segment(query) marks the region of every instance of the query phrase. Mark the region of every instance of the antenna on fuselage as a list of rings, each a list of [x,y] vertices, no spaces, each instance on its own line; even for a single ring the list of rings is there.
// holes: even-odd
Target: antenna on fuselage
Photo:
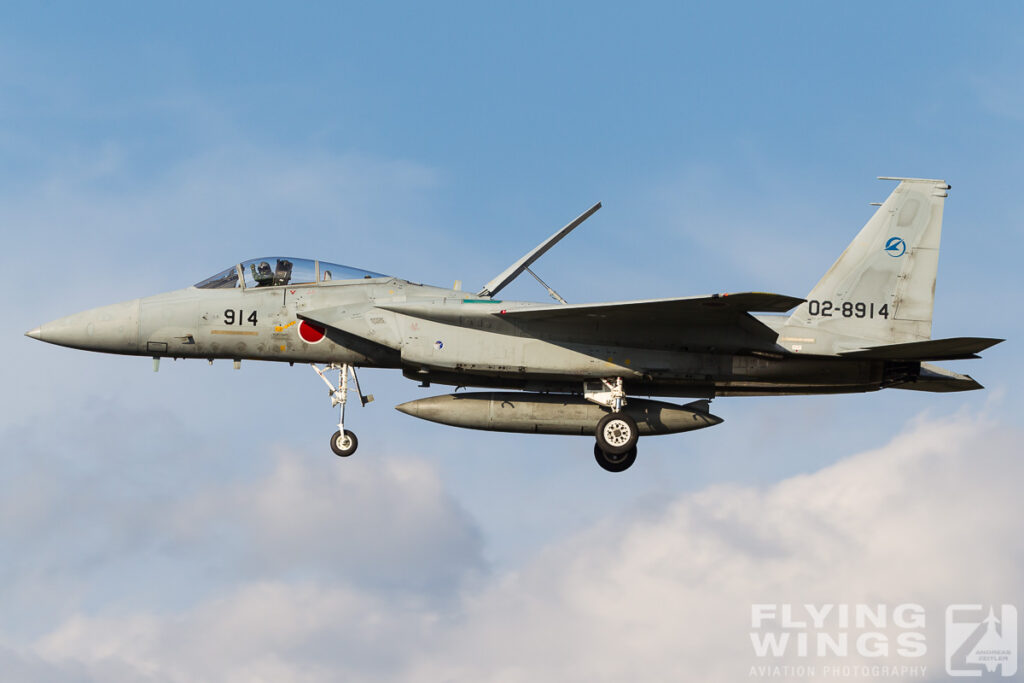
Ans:
[[[484,297],[492,297],[517,277],[524,271],[530,272],[548,291],[551,296],[562,303],[567,303],[556,292],[545,284],[536,274],[529,270],[529,267],[551,248],[603,206],[598,202],[567,225],[552,235],[547,239],[510,266],[499,275],[486,284],[477,296]]]

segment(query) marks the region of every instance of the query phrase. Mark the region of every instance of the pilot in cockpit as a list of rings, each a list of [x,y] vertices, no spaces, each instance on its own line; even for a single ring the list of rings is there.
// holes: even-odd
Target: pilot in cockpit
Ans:
[[[264,287],[274,285],[274,272],[267,261],[261,261],[258,266],[255,264],[250,264],[252,275],[257,287]]]

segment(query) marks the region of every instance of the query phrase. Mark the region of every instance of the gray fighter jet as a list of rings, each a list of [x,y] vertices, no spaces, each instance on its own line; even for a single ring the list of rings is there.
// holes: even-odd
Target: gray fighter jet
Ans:
[[[944,393],[982,388],[973,378],[932,365],[928,361],[977,358],[977,353],[1003,340],[984,338],[930,339],[943,209],[949,185],[940,179],[882,178],[900,183],[805,299],[760,292],[570,305],[529,269],[538,258],[601,207],[599,203],[544,241],[475,293],[418,284],[395,277],[316,260],[273,257],[244,261],[184,289],[94,309],[46,323],[26,335],[46,342],[85,350],[154,357],[154,370],[162,357],[249,360],[308,362],[329,386],[332,405],[340,407],[340,419],[329,445],[338,456],[352,455],[359,443],[344,421],[349,389],[354,388],[363,406],[373,398],[359,390],[356,367],[395,368],[424,387],[437,384],[457,387],[455,393],[402,403],[398,411],[445,425],[497,431],[595,436],[594,455],[604,470],[623,471],[635,461],[638,437],[701,429],[723,421],[709,412],[709,400],[718,396],[851,393],[893,388]],[[499,300],[498,292],[525,271],[536,277],[558,303],[548,304]],[[639,396],[697,399],[682,405]],[[486,388],[484,392],[457,392],[464,387]]]

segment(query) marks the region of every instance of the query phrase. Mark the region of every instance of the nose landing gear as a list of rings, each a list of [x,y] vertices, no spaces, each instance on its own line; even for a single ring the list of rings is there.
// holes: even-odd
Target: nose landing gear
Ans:
[[[333,452],[340,457],[347,457],[353,454],[358,446],[358,440],[352,431],[345,429],[344,425],[345,407],[348,399],[349,381],[350,374],[362,407],[374,400],[373,395],[362,395],[355,367],[349,364],[329,364],[322,369],[314,364],[310,365],[328,386],[331,399],[332,407],[340,406],[340,414],[338,426],[338,430],[332,435],[330,445]],[[338,383],[336,387],[325,374],[332,370],[338,370]]]
[[[355,452],[358,446],[358,439],[352,431],[346,429],[343,433],[341,430],[335,432],[331,438],[331,448],[335,454],[341,457],[347,457]]]

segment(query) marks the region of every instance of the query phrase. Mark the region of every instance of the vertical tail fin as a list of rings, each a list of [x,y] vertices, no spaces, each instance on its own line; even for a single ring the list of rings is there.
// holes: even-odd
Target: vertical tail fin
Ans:
[[[788,320],[778,341],[787,349],[804,353],[832,354],[863,347],[925,340],[930,338],[944,202],[950,187],[945,181],[907,178],[880,178],[900,181],[898,185]]]

